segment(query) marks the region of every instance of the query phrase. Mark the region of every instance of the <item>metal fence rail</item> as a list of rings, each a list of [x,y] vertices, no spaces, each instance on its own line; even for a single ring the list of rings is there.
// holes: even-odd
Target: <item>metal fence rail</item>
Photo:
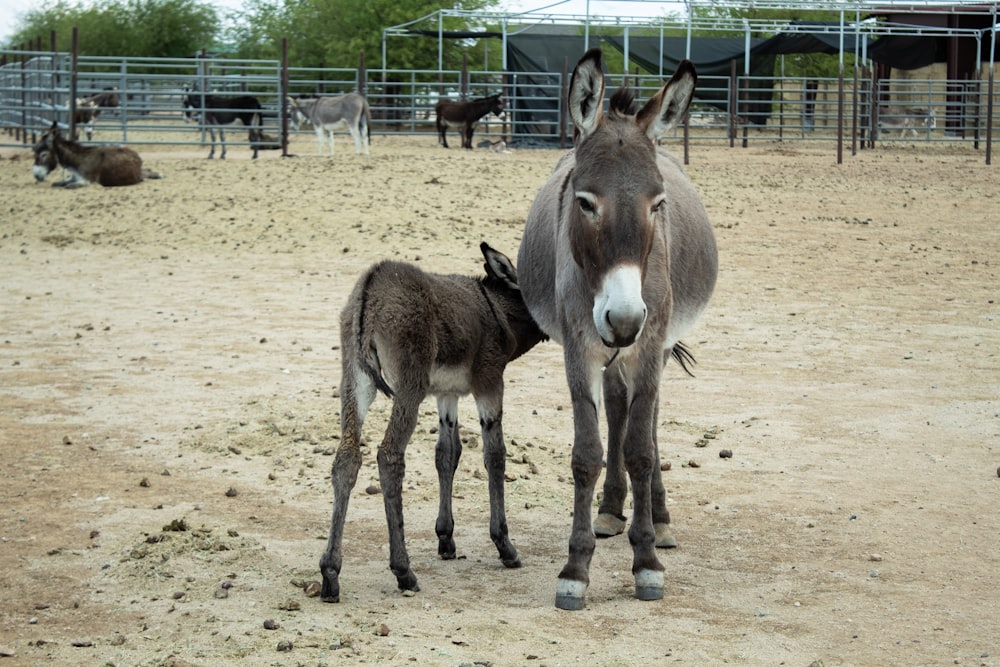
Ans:
[[[503,91],[509,111],[504,119],[484,118],[480,134],[500,135],[512,144],[565,145],[573,132],[564,109],[565,73],[507,73],[449,70],[365,70],[361,68],[282,68],[280,61],[213,58],[157,59],[140,58],[80,57],[74,71],[69,53],[0,51],[0,146],[30,146],[54,121],[69,128],[74,100],[109,91],[118,92],[119,107],[103,109],[95,124],[94,142],[169,145],[195,147],[207,144],[209,129],[202,121],[184,122],[182,98],[193,90],[222,95],[250,94],[258,98],[263,106],[263,132],[279,141],[284,137],[283,102],[286,96],[342,94],[357,89],[365,93],[372,109],[372,134],[436,134],[434,108],[438,100],[472,98]],[[890,141],[970,143],[977,148],[991,120],[992,107],[987,85],[977,80],[855,80],[752,77],[735,75],[730,77],[701,76],[687,127],[674,130],[678,138],[686,128],[689,140],[748,144],[757,141],[860,141],[862,147]],[[647,99],[663,84],[660,76],[642,75],[628,77],[640,99]],[[250,145],[250,136],[239,127],[229,129],[230,145]],[[620,85],[623,80],[612,78],[608,87]]]

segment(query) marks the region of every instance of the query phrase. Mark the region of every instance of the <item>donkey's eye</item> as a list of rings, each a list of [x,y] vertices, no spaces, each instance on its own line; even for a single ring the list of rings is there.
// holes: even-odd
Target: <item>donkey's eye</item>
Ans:
[[[593,196],[588,193],[576,193],[576,200],[578,205],[584,214],[588,216],[595,216],[597,213],[597,204]]]
[[[665,195],[661,195],[654,201],[651,207],[651,213],[655,215],[664,212],[666,209],[666,199]]]

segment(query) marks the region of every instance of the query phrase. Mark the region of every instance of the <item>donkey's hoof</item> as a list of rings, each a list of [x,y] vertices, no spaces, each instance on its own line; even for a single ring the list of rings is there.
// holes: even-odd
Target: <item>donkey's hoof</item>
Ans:
[[[456,544],[451,534],[441,533],[438,536],[438,551],[439,557],[443,560],[454,560],[457,556],[457,551]]]
[[[320,597],[323,602],[333,603],[337,603],[340,601],[339,592],[339,582],[335,579],[330,578],[324,574],[322,584],[321,593]]]
[[[662,523],[654,523],[655,539],[655,547],[668,549],[677,547],[678,543],[670,527],[670,524]]]
[[[606,513],[599,513],[593,523],[593,530],[596,537],[601,538],[611,537],[623,533],[626,526],[626,521],[625,517],[615,515]]]
[[[522,568],[522,563],[518,555],[516,555],[512,558],[501,559],[503,564],[506,568],[513,569]]]
[[[583,609],[585,605],[585,596],[587,584],[576,580],[564,579],[559,579],[557,584],[556,599],[555,604],[558,609],[570,611],[578,611]]]
[[[664,577],[662,571],[645,569],[647,570],[640,570],[635,576],[636,585],[635,592],[635,598],[646,601],[659,600],[664,597]]]
[[[419,592],[420,589],[416,577],[412,571],[407,571],[405,575],[397,576],[397,581],[399,590],[404,591]]]

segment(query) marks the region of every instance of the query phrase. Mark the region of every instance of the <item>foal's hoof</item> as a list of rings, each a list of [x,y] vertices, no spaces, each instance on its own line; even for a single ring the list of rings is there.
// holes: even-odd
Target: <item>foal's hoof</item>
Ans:
[[[624,532],[626,525],[626,521],[625,517],[615,515],[606,513],[599,513],[593,523],[593,530],[596,537],[601,538],[613,537]]]
[[[649,601],[662,599],[664,596],[664,576],[662,571],[645,569],[647,570],[640,570],[635,576],[636,587],[635,590],[635,597],[640,600]]]
[[[676,548],[678,545],[677,541],[670,528],[670,524],[662,523],[654,523],[655,539],[655,547],[660,548]]]
[[[587,584],[576,580],[564,579],[558,579],[555,604],[558,609],[570,611],[578,611],[583,609],[585,605],[585,596]]]

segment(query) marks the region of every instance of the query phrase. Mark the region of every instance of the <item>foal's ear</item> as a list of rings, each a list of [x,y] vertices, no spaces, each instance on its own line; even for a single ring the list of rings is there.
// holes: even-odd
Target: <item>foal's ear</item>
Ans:
[[[596,129],[603,115],[603,102],[605,87],[602,63],[602,52],[598,47],[588,51],[579,62],[573,72],[568,95],[568,104],[571,117],[581,139],[586,138]]]
[[[488,276],[503,281],[509,287],[515,289],[519,289],[517,281],[516,271],[511,261],[507,256],[491,247],[487,243],[482,242],[480,247],[486,261],[484,268]]]
[[[690,105],[697,81],[697,77],[693,63],[688,60],[683,60],[670,80],[646,104],[637,115],[637,124],[647,135],[654,142],[673,128],[685,115]]]

